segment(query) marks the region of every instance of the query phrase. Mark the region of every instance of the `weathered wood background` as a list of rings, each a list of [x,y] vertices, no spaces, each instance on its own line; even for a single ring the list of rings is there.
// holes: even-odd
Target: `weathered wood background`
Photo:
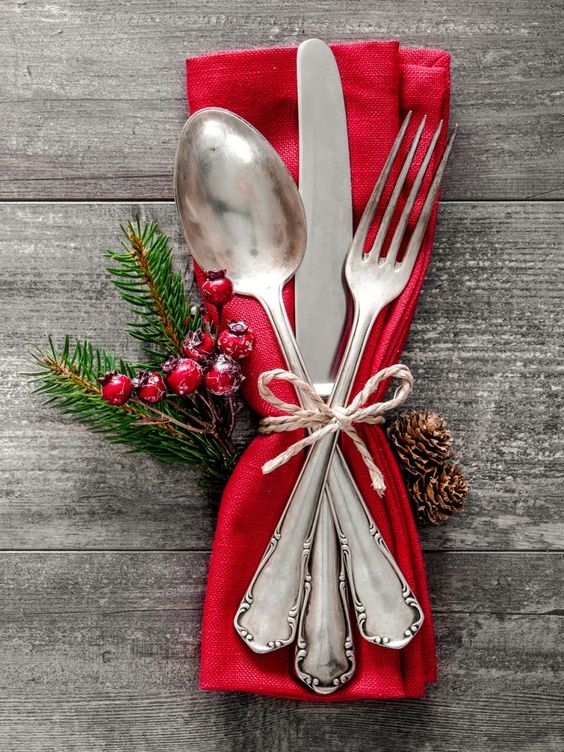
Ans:
[[[562,666],[562,532],[563,470],[561,377],[563,329],[563,99],[561,3],[518,0],[506,2],[327,0],[96,0],[4,0],[0,6],[0,253],[2,356],[0,362],[1,447],[0,554],[0,752],[143,752],[387,750],[544,752],[563,749]],[[197,491],[193,472],[122,454],[33,400],[23,377],[27,346],[48,331],[59,337],[68,331],[86,334],[102,345],[129,353],[120,303],[104,279],[101,250],[117,243],[117,225],[135,212],[158,219],[184,253],[171,199],[174,145],[185,116],[183,58],[217,48],[294,44],[310,35],[333,40],[400,37],[404,44],[446,48],[454,54],[454,116],[462,125],[445,188],[433,260],[405,355],[419,382],[412,405],[429,405],[448,416],[473,488],[466,513],[443,529],[422,532],[437,629],[441,676],[425,700],[326,706],[198,691],[197,679],[201,608],[216,511]]]

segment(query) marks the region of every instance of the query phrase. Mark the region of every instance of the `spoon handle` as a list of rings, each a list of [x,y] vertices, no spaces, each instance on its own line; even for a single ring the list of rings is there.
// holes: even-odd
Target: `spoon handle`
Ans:
[[[296,669],[299,677],[321,695],[334,691],[351,677],[355,669],[350,620],[347,605],[344,559],[339,547],[333,521],[328,489],[324,492],[319,510],[314,502],[304,506],[288,503],[235,618],[235,628],[254,651],[264,653],[293,642],[299,625],[300,636],[296,658]],[[276,333],[288,367],[302,379],[309,379],[279,293],[262,302]],[[318,516],[325,533],[312,552],[313,535],[318,526]],[[302,611],[304,599],[307,605]]]

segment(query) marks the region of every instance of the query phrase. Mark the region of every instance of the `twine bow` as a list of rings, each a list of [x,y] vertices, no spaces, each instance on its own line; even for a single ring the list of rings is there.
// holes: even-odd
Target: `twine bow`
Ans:
[[[269,474],[284,464],[303,449],[320,441],[329,435],[341,431],[350,437],[360,454],[369,472],[374,489],[381,494],[385,489],[384,480],[366,445],[357,432],[354,424],[363,423],[372,425],[384,423],[384,413],[395,408],[405,401],[412,388],[413,377],[409,369],[404,364],[396,364],[380,371],[370,378],[348,406],[328,406],[311,385],[285,369],[276,369],[261,373],[258,379],[258,390],[261,397],[268,403],[283,411],[286,415],[265,417],[260,421],[259,432],[265,435],[310,428],[311,432],[262,466],[263,474]],[[300,400],[306,407],[285,402],[274,395],[267,385],[274,380],[292,383]],[[380,383],[389,378],[402,380],[390,400],[367,405],[368,400],[375,393]]]

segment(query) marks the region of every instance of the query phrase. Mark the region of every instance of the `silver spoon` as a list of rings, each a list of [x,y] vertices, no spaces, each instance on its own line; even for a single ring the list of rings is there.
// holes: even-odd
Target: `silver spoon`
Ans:
[[[303,380],[308,378],[282,299],[282,289],[301,263],[306,245],[306,220],[298,190],[278,155],[262,135],[242,119],[225,110],[213,108],[199,111],[188,120],[180,136],[175,165],[175,192],[177,207],[190,251],[203,269],[226,268],[238,294],[255,298],[261,303],[273,326],[289,368]],[[294,505],[292,514],[284,513],[264,557],[259,575],[252,582],[235,619],[236,630],[256,653],[264,653],[291,643],[296,637],[300,610],[307,584],[306,570],[315,526],[313,505]],[[351,677],[354,671],[353,645],[344,584],[345,576],[336,550],[333,556],[333,571],[324,593],[327,607],[320,644],[311,647],[306,668],[301,645],[299,676],[317,692],[325,694],[334,691]],[[333,464],[332,476],[340,493],[350,485],[350,476],[343,461]],[[267,561],[269,557],[285,563],[269,568]],[[278,577],[281,568],[288,576]],[[301,584],[296,595],[296,581]]]

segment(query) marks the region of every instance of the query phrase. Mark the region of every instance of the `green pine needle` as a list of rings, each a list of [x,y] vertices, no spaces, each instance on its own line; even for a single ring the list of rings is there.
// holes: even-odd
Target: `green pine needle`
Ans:
[[[156,221],[142,225],[138,217],[121,228],[126,240],[122,242],[122,252],[107,250],[105,256],[117,265],[107,269],[122,298],[133,310],[137,320],[128,323],[128,333],[142,342],[148,365],[158,368],[171,353],[180,354],[182,343],[190,330],[197,329],[201,324],[199,312],[191,313],[192,301],[185,293],[182,275],[172,268],[172,249],[167,236],[160,233]]]
[[[202,323],[198,307],[193,308],[191,298],[185,294],[182,275],[172,269],[172,248],[167,237],[160,233],[156,221],[142,225],[138,217],[121,228],[125,236],[121,252],[105,251],[114,264],[108,271],[122,298],[136,314],[136,320],[128,324],[128,333],[142,342],[146,363],[136,365],[95,347],[87,340],[72,342],[68,336],[59,350],[50,337],[46,349],[37,348],[31,355],[37,370],[27,375],[36,385],[36,391],[63,413],[71,415],[93,431],[102,434],[112,443],[126,445],[131,452],[144,452],[164,462],[179,462],[199,466],[202,487],[212,495],[220,494],[239,457],[231,438],[234,420],[234,409],[230,400],[214,397],[202,389],[186,397],[170,395],[157,404],[150,405],[133,396],[123,406],[110,405],[102,398],[98,379],[106,373],[116,370],[131,377],[139,370],[160,370],[163,361],[173,354],[181,354],[183,341],[189,332],[200,327]]]
[[[37,370],[27,375],[36,383],[36,392],[45,396],[48,404],[58,407],[61,412],[70,415],[97,433],[103,434],[110,442],[125,445],[133,452],[144,452],[164,462],[196,465],[200,467],[202,484],[211,495],[220,492],[235,464],[237,454],[216,405],[209,409],[209,398],[197,393],[189,398],[170,397],[155,405],[149,405],[133,397],[122,406],[111,405],[103,400],[97,379],[109,371],[117,370],[132,377],[137,370],[134,365],[105,351],[94,348],[87,339],[72,346],[67,336],[62,348],[58,351],[50,337],[48,349],[35,351],[32,355]]]
[[[128,324],[128,333],[142,342],[146,362],[140,366],[119,358],[113,354],[96,348],[87,340],[71,342],[68,336],[59,350],[50,337],[46,349],[38,348],[31,354],[37,370],[28,375],[48,403],[106,437],[110,442],[127,446],[130,451],[146,453],[164,462],[193,464],[199,467],[202,486],[211,494],[220,493],[239,456],[231,439],[235,411],[230,399],[212,397],[203,388],[186,397],[170,395],[157,404],[150,405],[133,396],[122,406],[110,405],[102,399],[98,378],[115,370],[132,377],[139,369],[158,370],[170,355],[182,353],[182,343],[189,332],[200,327],[202,322],[198,306],[193,308],[191,298],[186,295],[181,274],[173,270],[172,251],[168,237],[160,233],[156,222],[142,224],[138,217],[121,228],[125,236],[121,252],[107,251],[105,255],[115,264],[108,271],[122,298],[135,313],[136,319]]]

